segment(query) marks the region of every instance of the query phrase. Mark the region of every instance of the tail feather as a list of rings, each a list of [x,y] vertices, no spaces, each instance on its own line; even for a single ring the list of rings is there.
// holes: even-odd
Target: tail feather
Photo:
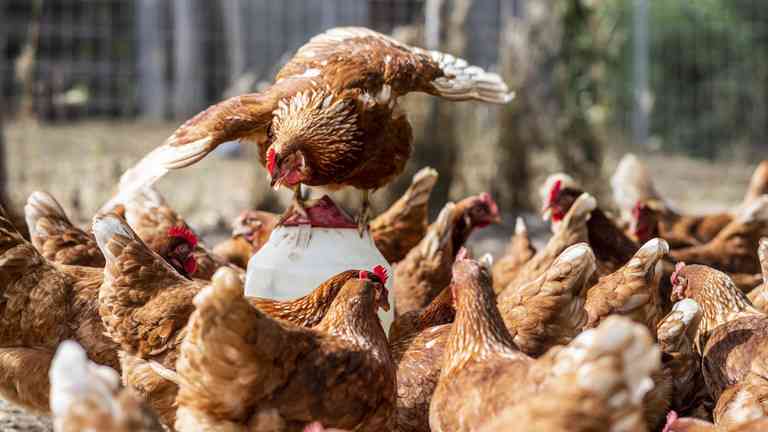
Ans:
[[[118,373],[111,368],[93,363],[89,361],[84,350],[76,341],[64,341],[60,345],[53,360],[50,370],[51,395],[50,400],[52,414],[56,417],[67,415],[73,405],[81,401],[87,400],[96,404],[106,411],[114,412],[120,409],[114,398],[114,393],[118,390],[120,381]]]
[[[763,278],[763,283],[768,285],[768,237],[764,237],[760,239],[758,250],[758,255],[761,267],[762,274]]]
[[[558,228],[559,230],[568,229],[580,224],[584,224],[590,218],[591,212],[597,208],[597,201],[593,196],[587,193],[582,193],[576,200],[571,207],[561,223],[560,223]]]
[[[762,195],[768,194],[768,160],[763,160],[758,166],[753,173],[744,198],[743,203],[744,206],[748,205],[753,201]]]
[[[504,104],[514,99],[514,92],[510,91],[507,85],[498,74],[487,72],[479,67],[471,65],[465,60],[452,55],[436,51],[425,51],[414,47],[415,52],[423,53],[431,57],[439,66],[446,76],[435,79],[432,83],[440,96],[450,100],[476,100],[498,104]]]
[[[768,220],[768,195],[761,195],[753,200],[747,205],[741,208],[737,213],[734,220],[741,223],[748,223]]]
[[[279,324],[254,307],[244,298],[243,284],[238,275],[229,269],[220,269],[214,276],[211,284],[195,295],[194,303],[196,308],[187,325],[187,334],[181,346],[179,358],[176,365],[180,386],[178,398],[180,408],[191,409],[213,403],[224,418],[242,418],[249,408],[238,395],[248,394],[254,401],[264,394],[269,394],[282,384],[284,377],[281,368],[292,366],[290,361],[280,362],[284,353],[292,344],[294,352],[300,348],[301,342],[294,337],[295,345],[288,341],[289,337]]]
[[[140,401],[120,388],[120,376],[115,370],[89,361],[83,348],[75,341],[65,341],[60,344],[49,369],[51,411],[54,416],[54,430],[82,430],[97,431],[120,430],[140,430],[146,432],[159,432],[163,430],[156,415]]]
[[[585,331],[555,355],[552,377],[554,383],[568,373],[578,377],[576,385],[603,397],[618,415],[624,410],[634,406],[642,422],[642,412],[639,408],[646,393],[655,385],[650,375],[660,369],[660,352],[647,329],[643,326],[623,317],[611,316],[596,328]]]
[[[658,238],[654,238],[645,243],[635,254],[631,260],[627,264],[627,268],[636,269],[643,272],[648,272],[661,259],[669,254],[670,249],[668,244],[665,240]]]
[[[442,209],[434,223],[429,228],[421,244],[421,251],[423,256],[434,256],[450,240],[453,226],[453,211],[456,204],[449,202]]]
[[[428,201],[435,184],[438,179],[438,172],[434,169],[430,167],[425,167],[418,171],[414,176],[410,186],[409,187],[403,197],[408,208],[413,208],[419,206],[425,206]]]
[[[623,213],[629,214],[632,210],[638,201],[645,201],[649,200],[662,201],[662,198],[658,192],[653,182],[652,177],[645,164],[642,163],[638,157],[633,154],[627,154],[620,161],[610,181],[613,192],[614,200]]]
[[[103,257],[99,251],[94,238],[83,230],[73,225],[64,210],[54,197],[44,192],[36,191],[30,195],[24,208],[27,225],[29,226],[32,242],[38,251],[49,260],[63,264],[101,267],[105,264]]]
[[[93,228],[97,243],[107,262],[105,269],[105,281],[126,284],[141,286],[142,284],[165,285],[187,281],[161,257],[151,250],[128,225],[125,221],[113,214],[102,216],[98,216],[94,219]],[[124,270],[131,272],[129,278],[124,277]]]
[[[696,339],[692,333],[695,333],[698,327],[698,323],[701,318],[701,310],[698,304],[692,299],[684,299],[674,304],[672,310],[661,320],[657,326],[657,337],[660,346],[664,352],[668,353],[679,352],[683,347],[681,345],[686,343],[686,335],[689,343],[693,343]],[[688,349],[692,349],[689,345]]]

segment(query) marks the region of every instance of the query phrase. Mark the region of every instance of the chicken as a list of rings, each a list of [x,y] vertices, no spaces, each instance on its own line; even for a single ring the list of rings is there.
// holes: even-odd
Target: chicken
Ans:
[[[768,160],[759,164],[753,174],[742,204],[732,212],[718,213],[706,215],[688,215],[682,214],[660,196],[645,165],[634,155],[629,154],[622,159],[611,181],[615,200],[628,220],[633,220],[632,209],[636,207],[643,207],[645,212],[659,223],[657,234],[649,233],[649,238],[658,236],[668,241],[673,249],[685,244],[693,245],[710,241],[733,220],[734,215],[742,211],[768,190]],[[647,239],[639,238],[640,242]]]
[[[736,216],[733,221],[720,231],[715,238],[705,244],[671,251],[670,256],[676,261],[683,261],[687,263],[707,265],[729,273],[738,273],[755,274],[760,273],[761,269],[757,252],[759,240],[762,236],[768,234],[768,195],[764,195],[740,211]]]
[[[677,249],[698,245],[702,242],[683,230],[668,230],[662,231],[662,213],[657,206],[657,202],[651,201],[638,201],[631,213],[629,234],[638,242],[644,242],[657,237],[662,238],[669,243],[671,249]]]
[[[518,350],[505,326],[496,306],[489,269],[483,268],[479,262],[470,260],[459,260],[454,264],[452,287],[456,310],[456,317],[451,327],[442,360],[442,369],[430,406],[429,424],[432,432],[476,430],[506,407],[520,401],[535,391],[535,385],[527,379],[533,359]]]
[[[589,242],[598,260],[598,273],[602,275],[608,274],[616,270],[630,260],[639,246],[623,232],[598,206],[591,213],[587,226]],[[552,220],[554,231],[578,197],[582,194],[580,187],[568,176],[560,173],[552,175],[547,179],[542,190],[546,196],[543,209],[544,217]]]
[[[28,223],[31,228],[32,241],[38,251],[49,260],[58,263],[102,268],[106,264],[103,255],[99,249],[94,236],[72,225],[58,202],[49,194],[42,192],[35,192],[29,197],[25,210]],[[180,273],[188,276],[193,275],[197,276],[200,272],[198,262],[206,262],[205,258],[200,256],[197,236],[182,222],[178,223],[148,224],[137,215],[136,204],[128,203],[120,206],[120,211],[131,215],[134,222],[141,223],[144,228],[144,233],[154,246],[153,250],[162,256]],[[179,217],[170,209],[166,207],[159,212],[173,214],[173,221]],[[136,201],[141,202],[147,199],[148,194],[141,194]],[[162,220],[162,216],[155,214],[147,217]],[[157,192],[152,192],[153,196],[158,197]],[[126,208],[131,209],[126,213]],[[150,225],[151,229],[145,226]]]
[[[98,311],[98,292],[103,276],[102,269],[61,265],[49,262],[37,252],[33,246],[21,237],[0,209],[0,292],[4,301],[0,315],[0,396],[29,410],[46,413],[49,408],[49,385],[47,373],[55,350],[59,343],[66,339],[74,339],[81,343],[93,361],[117,368],[116,346],[105,334]]]
[[[522,217],[518,217],[516,221],[514,234],[511,238],[504,255],[494,263],[493,272],[494,291],[498,293],[502,291],[513,279],[522,266],[532,259],[536,252],[529,238],[527,227]]]
[[[664,355],[663,368],[669,371],[672,381],[673,390],[672,394],[671,407],[678,412],[692,413],[703,403],[707,396],[700,365],[700,358],[694,347],[697,336],[699,322],[701,318],[701,311],[697,303],[691,299],[685,299],[674,304],[672,309],[657,325],[657,340]]]
[[[119,390],[119,375],[115,370],[89,361],[83,348],[73,341],[64,341],[57,349],[50,371],[51,393],[51,411],[54,416],[54,432],[164,432],[154,413],[126,389]]]
[[[723,272],[701,265],[687,265],[679,263],[672,277],[674,299],[691,298],[702,308],[702,318],[699,323],[696,347],[702,358],[702,370],[707,387],[716,405],[713,416],[716,425],[724,427],[766,416],[768,407],[764,404],[768,397],[768,384],[765,380],[768,370],[765,365],[768,358],[768,316],[753,307],[747,298]]]
[[[499,311],[516,346],[523,352],[533,357],[538,357],[555,345],[568,343],[581,332],[587,321],[587,315],[584,309],[585,295],[596,267],[596,261],[593,253],[586,243],[579,243],[568,248],[559,256],[545,273],[536,279],[517,288],[512,295],[498,300]]]
[[[647,431],[641,411],[643,397],[653,384],[649,376],[659,368],[658,351],[647,331],[640,326],[620,317],[611,317],[597,328],[584,332],[566,347],[559,347],[547,354],[551,359],[552,366],[548,367],[545,382],[537,392],[519,403],[503,410],[500,415],[488,420],[487,425],[477,429],[481,432],[509,431],[513,430],[558,432],[627,431]]]
[[[391,326],[389,332],[389,345],[396,368],[397,384],[397,395],[395,419],[395,431],[402,432],[429,431],[429,406],[440,372],[440,362],[450,329],[450,325],[455,316],[451,286],[444,289],[426,308],[409,312],[398,317]]]
[[[761,432],[768,429],[768,418],[762,418],[733,425],[729,427],[719,427],[709,422],[694,418],[678,418],[675,412],[670,412],[667,424],[662,432]]]
[[[332,29],[311,38],[278,73],[274,84],[261,93],[241,95],[212,106],[186,122],[160,147],[154,150],[126,174],[125,181],[121,180],[121,193],[128,193],[159,178],[169,170],[188,166],[198,161],[223,142],[240,139],[258,142],[261,163],[266,167],[274,187],[284,186],[294,189],[294,196],[300,208],[300,185],[340,187],[350,186],[363,191],[362,211],[358,218],[362,228],[368,217],[368,191],[381,188],[402,172],[412,152],[412,130],[397,98],[410,92],[422,92],[450,100],[474,100],[495,103],[507,103],[513,96],[499,76],[485,71],[451,55],[410,47],[389,37],[365,28],[346,27]]]
[[[414,176],[410,186],[402,196],[384,212],[371,221],[370,230],[376,246],[389,263],[395,263],[401,261],[422,239],[426,233],[428,225],[429,199],[433,188],[437,181],[438,175],[437,171],[429,167],[425,167],[418,171]]]
[[[545,273],[558,256],[570,246],[579,243],[588,241],[587,222],[591,213],[596,207],[596,201],[591,195],[584,193],[573,204],[566,215],[557,226],[553,236],[549,240],[546,246],[540,250],[527,262],[523,265],[506,286],[499,289],[499,300],[514,294],[518,287],[535,280]]]
[[[627,153],[619,162],[613,175],[610,180],[611,187],[614,201],[620,210],[622,218],[628,221],[632,219],[632,213],[637,203],[654,203],[665,209],[671,207],[663,198],[653,182],[652,177],[646,165],[642,163],[635,154]],[[640,241],[644,242],[656,236],[652,236],[647,239],[641,239]]]
[[[346,282],[358,276],[360,270],[348,270],[331,277],[308,294],[293,300],[283,301],[266,298],[252,297],[246,298],[252,305],[273,318],[283,320],[299,326],[310,328],[314,327],[320,323],[326,315],[334,300]],[[371,270],[379,279],[386,283],[388,275],[385,269],[381,266],[376,266]],[[388,310],[389,304],[383,306]],[[384,286],[383,291],[387,291]]]
[[[311,330],[274,320],[244,299],[242,281],[230,270],[222,270],[214,276],[213,284],[195,296],[196,309],[190,320],[177,365],[179,382],[177,431],[215,430],[275,430],[300,431],[311,422],[318,421],[327,426],[368,431],[390,430],[395,399],[395,372],[385,335],[375,311],[387,301],[382,281],[370,272],[360,272],[359,277],[348,281],[340,291],[322,322]]]
[[[586,297],[585,309],[588,316],[586,327],[596,327],[603,319],[612,314],[620,314],[628,316],[637,322],[646,325],[650,330],[654,330],[665,313],[659,285],[661,276],[661,261],[669,252],[669,246],[665,241],[657,238],[649,241],[640,248],[632,258],[622,267],[612,274],[600,278],[597,284],[589,288]]]
[[[209,280],[217,268],[228,265],[224,259],[213,254],[209,251],[198,241],[199,237],[176,211],[168,205],[160,193],[152,187],[146,187],[130,199],[122,203],[125,213],[125,219],[128,224],[151,249],[167,259],[177,270],[183,267],[182,273],[196,279]],[[192,257],[182,261],[175,255],[189,256],[188,247],[192,247]]]
[[[24,209],[28,228],[29,227],[31,240],[36,249],[48,260],[63,264],[103,268],[105,261],[92,235],[73,225],[60,205],[50,194],[38,191],[31,194]]]
[[[517,349],[495,306],[489,271],[476,262],[462,259],[454,265],[453,293],[456,304],[456,318],[451,328],[443,358],[441,375],[430,406],[430,427],[433,432],[451,431],[498,430],[510,430],[510,425],[494,429],[491,425],[505,410],[526,403],[543,389],[560,387],[562,392],[573,390],[573,385],[563,381],[566,375],[589,386],[595,381],[576,379],[590,370],[596,373],[608,373],[609,368],[625,366],[632,362],[630,386],[632,398],[614,398],[615,408],[607,410],[612,419],[635,423],[642,427],[643,421],[638,405],[644,394],[653,385],[648,376],[658,365],[659,350],[653,346],[647,331],[620,318],[611,320],[598,330],[602,337],[594,330],[576,338],[570,346],[549,352],[539,360],[534,360]],[[607,400],[622,388],[613,383],[603,397]],[[587,403],[580,412],[599,406]],[[537,404],[547,404],[547,398],[539,398]],[[580,366],[579,361],[597,365]],[[575,398],[570,402],[579,403],[583,398]],[[628,380],[625,374],[614,374]],[[606,381],[596,381],[608,385]]]
[[[768,313],[768,238],[764,237],[760,239],[758,249],[758,255],[761,267],[763,281],[760,285],[756,287],[748,293],[748,297],[752,304],[761,311]]]
[[[474,230],[501,221],[497,205],[487,192],[479,195],[466,198],[455,204],[449,203],[443,208],[435,222],[429,227],[426,235],[417,246],[413,248],[397,266],[395,270],[394,290],[395,294],[395,316],[426,307],[451,281],[451,265],[456,255]]]
[[[93,228],[98,244],[107,261],[104,271],[104,282],[99,291],[99,312],[109,337],[121,347],[120,358],[124,383],[150,404],[166,425],[173,425],[175,414],[173,403],[177,390],[176,385],[156,373],[149,362],[155,362],[167,368],[174,368],[178,354],[178,348],[184,336],[187,321],[194,308],[192,302],[194,295],[204,287],[204,282],[185,278],[149,248],[127,224],[116,216],[109,214],[94,219]]]
[[[180,345],[186,331],[186,324],[194,309],[193,296],[205,286],[203,281],[185,279],[144,244],[125,222],[112,214],[94,220],[94,230],[99,246],[107,259],[105,282],[100,291],[100,312],[109,335],[122,349],[120,356],[124,382],[144,397],[161,417],[166,425],[173,425],[175,409],[173,403],[178,389],[176,383],[162,372],[163,368],[174,371]],[[360,271],[347,271],[332,277],[306,296],[290,301],[280,301],[258,298],[247,298],[250,303],[271,316],[302,326],[313,327],[323,319],[342,286]],[[373,269],[380,279],[387,279],[382,268]]]
[[[230,263],[244,269],[246,268],[250,259],[268,240],[279,219],[279,215],[264,211],[254,210],[247,210],[239,215],[236,219],[233,225],[232,237],[217,245],[213,249],[213,253]]]

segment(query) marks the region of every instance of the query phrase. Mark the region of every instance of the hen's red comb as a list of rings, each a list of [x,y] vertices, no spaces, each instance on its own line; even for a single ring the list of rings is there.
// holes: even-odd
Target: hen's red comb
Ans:
[[[272,175],[275,168],[276,162],[276,153],[273,147],[270,147],[267,152],[267,168],[270,174],[271,175]]]
[[[185,227],[181,226],[175,226],[170,228],[168,232],[168,236],[172,237],[181,238],[185,240],[192,248],[196,247],[198,240],[197,236],[189,229]]]
[[[363,280],[368,280],[368,272],[364,270],[360,270],[358,274],[358,279]]]
[[[562,188],[562,180],[557,180],[554,184],[549,193],[548,202],[549,205],[553,204],[556,200]]]
[[[683,262],[678,262],[675,266],[675,270],[671,276],[670,280],[673,286],[677,284],[678,273],[685,267],[685,263]]]
[[[379,265],[378,265],[373,268],[373,272],[382,282],[382,284],[386,284],[387,281],[389,276],[387,270],[383,266]]]

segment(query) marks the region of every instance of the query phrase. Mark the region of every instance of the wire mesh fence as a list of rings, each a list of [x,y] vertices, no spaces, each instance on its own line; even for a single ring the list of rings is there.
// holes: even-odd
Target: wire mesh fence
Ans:
[[[57,172],[92,181],[81,182],[63,193],[85,202],[84,215],[104,198],[120,171],[173,130],[179,121],[226,97],[263,88],[298,47],[315,34],[338,25],[362,25],[390,34],[407,43],[447,51],[500,74],[517,90],[517,100],[503,108],[469,104],[449,105],[417,97],[405,101],[417,139],[414,160],[394,190],[406,185],[410,173],[429,163],[441,172],[437,201],[485,190],[495,193],[504,207],[528,206],[536,170],[564,169],[581,178],[599,179],[606,147],[643,138],[636,149],[674,151],[706,157],[760,152],[768,146],[768,45],[768,14],[759,2],[746,0],[669,1],[631,0],[600,2],[581,0],[235,0],[212,2],[204,0],[0,0],[0,92],[10,145],[9,176],[11,183],[48,178],[51,188],[57,188]],[[33,118],[37,126],[78,128],[76,133],[54,129],[37,134],[21,128],[19,120]],[[61,168],[34,167],[36,157],[47,153],[59,155]],[[75,148],[104,155],[100,160],[82,164]],[[86,141],[79,147],[51,151],[59,136],[67,142]],[[83,190],[98,183],[101,195],[82,199]],[[647,135],[638,134],[638,112],[647,125]],[[542,164],[535,160],[545,153],[557,162]],[[150,119],[157,125],[151,128],[132,122]],[[645,14],[638,20],[638,5],[645,5]],[[91,122],[99,121],[105,134]]]

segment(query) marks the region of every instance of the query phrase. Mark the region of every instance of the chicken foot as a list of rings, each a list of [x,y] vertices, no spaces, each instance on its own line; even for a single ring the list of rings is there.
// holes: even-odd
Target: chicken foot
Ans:
[[[306,224],[311,224],[311,220],[307,211],[304,198],[302,194],[301,184],[298,184],[292,187],[294,193],[292,203],[278,221],[277,225],[281,225],[296,213],[299,217],[299,221],[302,222],[306,221]]]
[[[364,233],[368,230],[368,225],[371,219],[372,214],[371,210],[370,201],[370,193],[368,189],[364,189],[360,192],[362,192],[361,209],[356,219],[358,226],[358,233],[362,239]]]

